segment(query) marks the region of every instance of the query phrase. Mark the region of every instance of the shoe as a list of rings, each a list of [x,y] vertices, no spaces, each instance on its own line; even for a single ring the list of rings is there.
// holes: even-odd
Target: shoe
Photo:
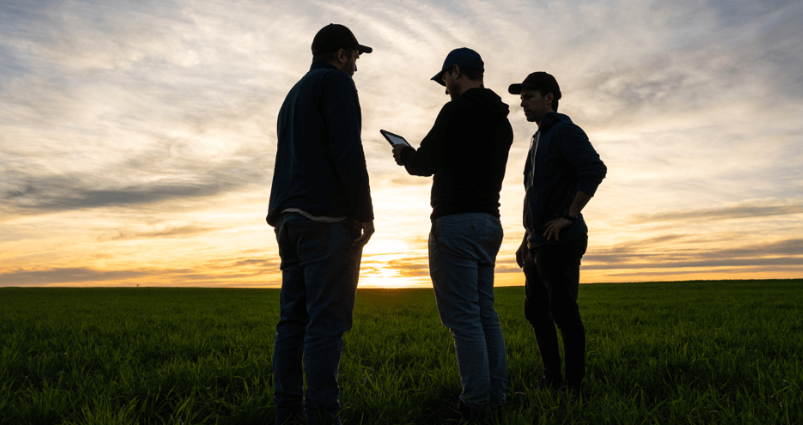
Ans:
[[[553,392],[560,390],[565,384],[561,378],[549,380],[544,376],[540,376],[536,378],[536,382],[535,390],[547,390]]]
[[[472,412],[469,406],[467,406],[460,398],[458,401],[458,409],[462,421],[470,422],[473,416]]]
[[[518,405],[524,404],[527,400],[528,395],[527,392],[517,391],[518,392],[514,392],[513,397],[510,398],[509,405],[517,406]]]
[[[303,411],[299,412],[295,412],[287,416],[284,420],[277,417],[276,424],[287,425],[306,425],[307,423],[303,413]]]
[[[475,423],[484,419],[487,415],[489,411],[488,406],[484,404],[479,406],[476,410],[472,409],[461,400],[463,399],[459,399],[458,404],[458,410],[462,419],[460,420],[471,423]]]
[[[581,387],[577,387],[569,385],[565,383],[559,388],[559,395],[564,395],[565,394],[568,398],[568,403],[576,403],[580,401],[583,396]]]

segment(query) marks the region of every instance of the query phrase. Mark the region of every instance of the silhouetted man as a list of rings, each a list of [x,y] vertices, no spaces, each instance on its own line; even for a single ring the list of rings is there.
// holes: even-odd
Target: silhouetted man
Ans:
[[[538,123],[539,129],[533,136],[524,171],[525,194],[524,207],[524,226],[526,231],[523,243],[517,253],[517,263],[523,268],[526,278],[525,316],[533,326],[544,369],[544,380],[539,386],[555,389],[564,387],[555,323],[563,336],[566,380],[565,385],[570,391],[572,400],[578,399],[585,372],[585,331],[577,302],[581,259],[586,250],[588,229],[581,213],[606,174],[607,169],[584,132],[565,115],[556,113],[561,92],[555,77],[544,72],[536,72],[527,76],[523,83],[510,85],[509,94],[520,94],[522,108],[528,121]]]
[[[305,416],[308,423],[341,423],[337,373],[343,345],[342,334],[352,328],[352,316],[363,246],[374,232],[372,203],[364,153],[361,141],[361,111],[353,76],[359,54],[372,52],[371,48],[359,44],[350,30],[342,25],[331,24],[318,31],[312,43],[313,62],[308,72],[289,92],[280,110],[277,127],[278,145],[267,222],[274,227],[280,251],[282,274],[281,309],[274,347],[273,368],[277,424],[303,422]],[[307,384],[306,397],[302,387],[302,358]]]
[[[449,53],[441,70],[432,79],[445,87],[452,100],[443,106],[432,128],[417,150],[410,147],[394,148],[394,159],[412,175],[425,176],[434,175],[431,195],[432,225],[429,241],[429,264],[441,322],[452,331],[463,389],[458,405],[463,415],[504,404],[507,370],[504,340],[494,306],[494,274],[495,260],[503,238],[503,232],[499,217],[499,195],[514,134],[507,118],[509,109],[494,92],[483,86],[484,65],[479,54],[470,49],[460,48]]]

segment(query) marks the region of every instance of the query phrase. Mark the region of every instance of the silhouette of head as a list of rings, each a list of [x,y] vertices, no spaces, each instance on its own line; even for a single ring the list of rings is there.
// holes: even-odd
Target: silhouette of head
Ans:
[[[529,74],[521,84],[511,84],[509,87],[509,93],[518,95],[522,93],[522,89],[528,89],[537,90],[542,96],[546,96],[550,93],[552,93],[553,97],[551,105],[553,111],[557,112],[560,98],[562,97],[560,89],[555,77],[545,72],[540,71]]]
[[[461,74],[474,81],[481,80],[484,72],[484,63],[478,53],[471,49],[463,47],[451,51],[447,56],[443,64],[441,71],[430,79],[446,87],[444,76],[445,71],[449,71],[453,70],[456,64],[459,68]]]
[[[311,48],[313,56],[313,62],[323,61],[331,64],[352,76],[357,70],[356,61],[362,53],[371,53],[373,49],[367,46],[359,44],[356,38],[348,28],[342,25],[336,24],[330,24],[319,30],[315,36],[312,43]]]

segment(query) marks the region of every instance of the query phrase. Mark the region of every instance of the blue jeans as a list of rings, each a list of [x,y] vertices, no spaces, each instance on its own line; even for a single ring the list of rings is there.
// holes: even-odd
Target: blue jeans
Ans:
[[[343,345],[342,335],[352,327],[352,316],[358,280],[362,249],[351,244],[360,235],[360,229],[350,218],[334,223],[318,223],[295,213],[286,213],[280,219],[275,229],[281,257],[282,283],[279,321],[275,340],[273,360],[274,398],[277,411],[276,424],[297,420],[312,424],[325,423],[340,424],[339,414],[340,408],[337,374]],[[303,394],[302,361],[308,390]]]
[[[503,232],[499,219],[484,213],[465,213],[441,217],[434,221],[429,238],[429,255],[430,271],[439,312],[442,323],[451,330],[454,340],[463,391],[459,398],[472,409],[478,409],[488,404],[492,407],[497,407],[505,403],[505,391],[507,380],[507,367],[504,341],[497,314],[494,309],[494,274],[495,260],[503,238]]]

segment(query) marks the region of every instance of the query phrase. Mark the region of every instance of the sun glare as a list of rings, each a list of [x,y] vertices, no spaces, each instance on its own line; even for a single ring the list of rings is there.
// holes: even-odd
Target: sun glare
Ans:
[[[404,288],[421,286],[429,284],[428,273],[422,276],[420,268],[427,265],[425,256],[427,252],[416,248],[407,241],[393,236],[379,235],[383,237],[374,237],[364,249],[359,287],[392,288]]]

